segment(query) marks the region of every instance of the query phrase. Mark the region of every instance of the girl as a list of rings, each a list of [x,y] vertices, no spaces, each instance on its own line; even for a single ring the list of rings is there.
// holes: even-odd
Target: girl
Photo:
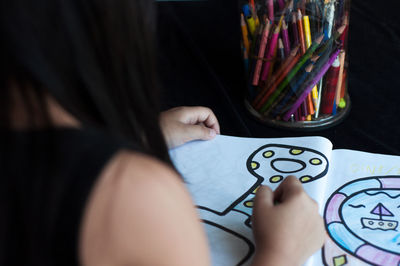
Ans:
[[[211,110],[201,107],[189,107],[173,109],[159,115],[156,90],[157,86],[154,66],[155,4],[149,0],[15,0],[0,2],[1,59],[0,90],[0,181],[0,265],[209,265],[209,256],[206,238],[192,202],[182,180],[174,170],[169,159],[167,149],[194,139],[209,139],[219,133],[219,125]],[[299,265],[322,245],[324,233],[322,220],[317,211],[317,204],[308,197],[297,179],[289,176],[274,193],[267,187],[260,188],[256,196],[253,223],[257,247],[253,265]]]

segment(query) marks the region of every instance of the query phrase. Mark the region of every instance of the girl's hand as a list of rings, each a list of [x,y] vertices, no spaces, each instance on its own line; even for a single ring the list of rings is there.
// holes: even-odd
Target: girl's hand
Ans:
[[[301,265],[315,252],[322,247],[326,235],[323,224],[323,220],[318,211],[318,206],[316,202],[307,195],[298,179],[293,176],[288,176],[274,192],[268,187],[262,185],[258,190],[256,194],[253,212],[253,230],[256,242],[256,253],[253,265]]]
[[[160,125],[168,146],[168,148],[173,148],[190,141],[199,139],[204,140],[209,140],[213,138],[218,134],[220,134],[220,128],[216,117],[210,108],[202,107],[176,107],[161,113],[160,118]]]

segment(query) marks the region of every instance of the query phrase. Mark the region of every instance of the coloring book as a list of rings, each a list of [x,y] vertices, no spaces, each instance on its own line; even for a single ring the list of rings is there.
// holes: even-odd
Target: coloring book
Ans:
[[[251,217],[254,194],[260,183],[275,189],[287,175],[294,175],[299,178],[308,194],[319,203],[321,217],[323,216],[328,237],[324,247],[307,261],[305,265],[400,265],[400,157],[340,149],[335,150],[328,139],[320,137],[280,138],[244,138],[219,135],[215,139],[208,141],[194,141],[169,151],[174,164],[185,180],[204,225],[211,250],[212,265],[249,265],[255,249],[251,226]]]

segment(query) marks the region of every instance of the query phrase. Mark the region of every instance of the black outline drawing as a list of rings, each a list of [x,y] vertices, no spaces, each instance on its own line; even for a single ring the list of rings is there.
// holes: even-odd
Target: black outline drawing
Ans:
[[[262,146],[251,153],[246,162],[246,166],[249,173],[256,178],[254,184],[244,193],[235,200],[223,211],[217,211],[211,208],[204,206],[197,206],[199,209],[213,213],[219,216],[224,216],[232,211],[240,213],[247,217],[243,222],[247,227],[251,228],[251,217],[249,214],[235,208],[239,204],[243,203],[245,199],[255,191],[266,179],[253,171],[260,167],[260,162],[253,162],[258,164],[256,168],[252,168],[251,164],[254,157],[260,151],[269,147],[275,147],[288,149],[291,154],[295,156],[300,155],[306,151],[317,154],[325,160],[327,165],[321,173],[314,177],[310,176],[310,180],[302,183],[307,183],[318,179],[326,175],[329,167],[329,163],[325,155],[318,151],[304,147],[279,144],[268,144]],[[249,253],[237,265],[241,265],[247,262],[253,254],[255,249],[253,244],[250,240],[238,233],[233,231],[232,230],[221,225],[208,220],[202,220],[208,224],[214,226],[229,233],[234,235],[248,243],[249,247]],[[300,170],[284,172],[278,169],[274,169],[271,161],[271,168],[281,173],[294,173],[305,169],[307,166],[306,162],[289,158],[278,158],[273,160],[275,162],[284,160],[293,161],[299,163],[302,167]],[[267,150],[261,155],[265,158],[270,158],[277,154],[272,150]],[[267,157],[263,156],[265,152],[272,152],[272,155]],[[297,150],[301,152],[293,154],[292,150]]]
[[[288,149],[290,154],[296,156],[300,155],[306,151],[311,152],[317,154],[323,158],[327,164],[325,168],[321,173],[314,177],[312,177],[308,180],[301,183],[306,183],[314,181],[326,175],[328,171],[329,167],[329,162],[326,156],[322,153],[313,149],[297,146],[278,144],[268,144],[262,146],[253,152],[248,158],[246,165],[249,172],[257,178],[262,180],[260,184],[264,181],[264,177],[261,176],[254,171],[257,169],[252,169],[251,164],[255,155],[259,153],[260,151],[269,147],[275,147]],[[288,172],[284,172],[278,169],[273,166],[273,162],[276,160],[281,160],[293,161],[300,164],[305,165],[304,161],[296,160],[291,158],[279,158],[271,161],[271,168],[278,172],[285,174],[290,173],[295,173],[305,169],[303,168],[299,170]],[[302,151],[299,153],[292,153],[293,150],[297,150]],[[267,158],[271,158],[271,156]]]
[[[235,265],[242,265],[248,261],[251,257],[255,250],[255,246],[254,245],[250,240],[238,233],[232,230],[221,225],[208,220],[202,219],[202,222],[209,225],[216,227],[228,233],[229,233],[242,240],[248,245],[249,249],[245,257],[244,257]]]
[[[304,164],[304,161],[300,160],[285,158],[278,158],[271,161],[271,168],[278,172],[285,173],[285,174],[294,173],[304,170],[306,167],[307,166],[305,162]],[[276,168],[274,164],[277,162],[281,162],[279,161],[289,161],[300,164],[301,166],[300,168],[296,170],[286,171],[280,170],[277,168]],[[253,170],[255,170],[254,168]]]

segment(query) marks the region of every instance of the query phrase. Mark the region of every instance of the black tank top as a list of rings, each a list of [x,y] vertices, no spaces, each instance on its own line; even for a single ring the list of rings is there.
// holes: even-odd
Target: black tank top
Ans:
[[[0,148],[0,171],[1,175],[0,192],[0,265],[79,265],[79,232],[86,204],[96,180],[104,167],[114,154],[121,148],[137,149],[131,145],[94,130],[58,129],[56,130],[0,133],[14,138],[12,151]],[[29,152],[32,147],[41,152],[33,154]]]

